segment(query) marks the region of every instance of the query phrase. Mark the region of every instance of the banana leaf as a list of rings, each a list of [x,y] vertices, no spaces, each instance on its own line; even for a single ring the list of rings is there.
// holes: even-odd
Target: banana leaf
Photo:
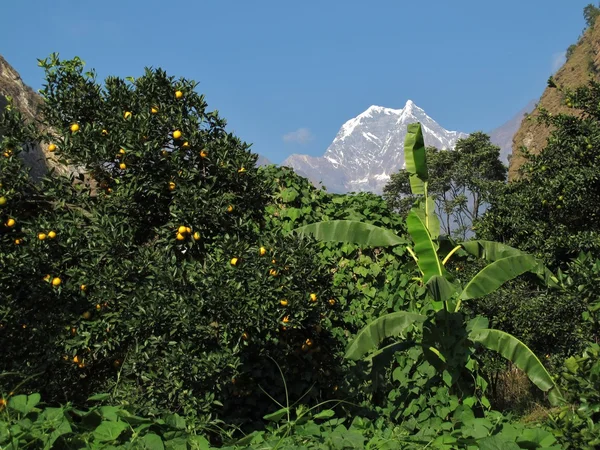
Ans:
[[[404,149],[405,157],[405,168],[409,175],[411,190],[414,195],[421,195],[425,194],[425,189],[428,178],[428,172],[426,160],[426,154],[424,140],[420,123],[412,123],[407,126],[407,133],[405,139]]]
[[[415,243],[414,250],[418,258],[417,263],[423,275],[423,282],[427,283],[431,277],[436,275],[440,276],[444,276],[445,270],[437,254],[437,247],[435,243],[432,239],[422,218],[413,209],[408,215],[406,221],[408,231]]]
[[[463,290],[460,296],[461,300],[466,300],[480,298],[494,291],[506,282],[528,271],[531,271],[537,267],[538,263],[531,255],[524,254],[506,257],[497,260],[488,265],[476,274],[469,282]]]
[[[401,245],[408,243],[405,239],[400,237],[393,232],[389,230],[369,224],[357,221],[345,220],[328,221],[318,222],[297,228],[293,231],[303,236],[308,235],[312,236],[320,241],[332,241],[337,242],[352,243],[367,247],[367,246],[380,247]]]
[[[521,255],[527,255],[527,253],[512,247],[497,242],[482,240],[474,240],[461,243],[463,249],[472,255],[489,261],[493,261],[510,256]],[[536,267],[531,272],[535,273],[547,286],[556,288],[560,287],[557,278],[542,262],[538,261]]]
[[[427,318],[420,314],[401,311],[384,315],[374,320],[362,329],[348,347],[346,351],[345,358],[353,360],[361,359],[365,355],[370,352],[378,349],[382,341],[387,338],[397,336],[409,330],[416,325],[422,324]]]
[[[543,391],[548,393],[548,399],[552,405],[557,405],[564,401],[562,394],[551,376],[536,355],[522,342],[513,336],[500,330],[490,329],[473,329],[469,336],[471,341],[480,343],[487,348],[497,352],[510,361],[517,367],[527,374],[530,380],[539,388]]]

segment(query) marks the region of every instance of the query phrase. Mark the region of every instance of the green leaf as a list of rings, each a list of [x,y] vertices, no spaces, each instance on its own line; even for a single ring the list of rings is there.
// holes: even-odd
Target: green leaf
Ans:
[[[101,442],[105,442],[112,441],[118,438],[123,431],[128,428],[127,424],[123,422],[104,421],[94,430],[93,435],[95,439]]]
[[[478,445],[480,450],[519,450],[521,447],[514,442],[514,440],[511,441],[504,437],[499,435],[487,437],[478,441]]]
[[[475,240],[461,243],[461,246],[471,255],[490,261],[494,261],[511,256],[522,255],[527,255],[527,253],[512,247],[497,242],[482,240]],[[531,270],[534,273],[550,287],[559,287],[558,280],[552,272],[544,266],[542,262],[538,261],[535,269]]]
[[[110,397],[110,394],[106,393],[99,393],[101,394],[96,394],[88,398],[88,401],[101,401],[106,399]]]
[[[426,285],[428,290],[434,299],[438,302],[444,302],[449,300],[457,292],[456,287],[445,278],[438,275],[433,275],[429,280]]]
[[[328,409],[320,412],[314,416],[313,415],[313,419],[324,419],[333,417],[335,414],[333,410]]]
[[[556,405],[564,401],[561,393],[558,387],[537,356],[522,342],[513,336],[500,330],[490,329],[475,329],[470,332],[469,337],[473,342],[477,342],[489,349],[497,352],[510,361],[517,367],[523,371],[535,385],[543,391],[548,393],[548,397],[551,404]]]
[[[410,177],[411,190],[414,195],[425,194],[425,184],[428,178],[428,173],[426,159],[426,154],[424,140],[420,123],[414,123],[407,126],[407,133],[405,139],[404,149],[405,159],[405,167]]]
[[[150,433],[145,435],[140,439],[142,443],[144,448],[148,450],[164,450],[164,445],[161,437],[154,433]]]
[[[459,297],[464,300],[480,298],[494,291],[506,282],[528,271],[534,270],[538,263],[531,255],[523,254],[499,259],[488,265],[475,275],[469,282]]]
[[[28,396],[26,395],[18,395],[10,398],[8,402],[8,407],[16,411],[25,415],[31,412],[40,401],[41,397],[39,393],[35,393]]]
[[[177,414],[170,414],[165,417],[165,420],[166,424],[176,429],[182,430],[186,429],[186,424],[185,419],[180,416]]]
[[[417,263],[423,275],[423,282],[427,283],[431,277],[437,275],[443,277],[445,273],[445,270],[439,259],[436,251],[436,247],[428,231],[426,226],[421,217],[413,210],[408,215],[406,221],[408,231],[415,243],[414,250],[418,259]]]
[[[209,450],[210,448],[210,444],[208,440],[202,436],[196,435],[192,435],[188,437],[188,443],[191,450]]]
[[[269,421],[276,422],[280,421],[283,417],[287,416],[289,412],[289,408],[285,407],[284,407],[272,413],[266,414],[268,415],[263,416],[263,419]]]
[[[374,320],[361,330],[347,348],[345,358],[355,360],[359,359],[369,352],[377,349],[383,340],[389,337],[397,336],[409,330],[416,324],[421,324],[426,320],[426,316],[415,313],[401,311],[384,315]]]
[[[382,247],[406,244],[406,240],[400,237],[393,232],[389,230],[369,224],[357,221],[343,220],[335,220],[331,221],[319,222],[294,229],[300,236],[310,235],[320,241],[327,241],[352,243],[364,246]]]
[[[284,203],[289,203],[294,201],[299,195],[298,191],[295,188],[291,187],[284,189],[281,193],[281,197]]]
[[[415,208],[412,209],[421,219],[425,225],[432,239],[435,240],[439,237],[440,233],[440,224],[439,219],[435,211],[435,203],[432,197],[427,197],[427,199],[420,199],[417,204]]]

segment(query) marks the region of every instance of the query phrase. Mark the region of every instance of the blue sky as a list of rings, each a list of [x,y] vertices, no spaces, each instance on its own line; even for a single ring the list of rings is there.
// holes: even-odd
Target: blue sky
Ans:
[[[200,81],[198,90],[205,95],[211,109],[217,109],[228,121],[230,130],[252,145],[253,150],[278,163],[291,153],[322,155],[342,124],[374,104],[399,109],[410,98],[446,129],[470,132],[477,130],[489,131],[508,120],[531,100],[540,97],[549,75],[559,66],[567,47],[576,41],[584,26],[582,8],[593,0],[413,0],[309,0],[295,1],[273,0],[169,0],[106,0],[100,1],[24,0],[4,2],[1,8],[3,37],[0,52],[20,73],[26,83],[39,90],[44,78],[36,60],[58,51],[62,59],[79,56],[103,78],[108,75],[140,76],[145,66],[162,67],[170,74]]]

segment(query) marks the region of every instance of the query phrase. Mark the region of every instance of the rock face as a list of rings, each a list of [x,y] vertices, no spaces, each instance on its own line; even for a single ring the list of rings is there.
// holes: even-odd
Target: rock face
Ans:
[[[590,77],[598,81],[600,80],[600,20],[597,20],[592,28],[587,29],[574,48],[568,59],[554,76],[555,83],[562,88],[574,88],[586,84]],[[548,127],[537,122],[539,112],[536,108],[522,123],[513,140],[513,153],[509,167],[509,180],[513,180],[519,177],[519,169],[525,161],[520,147],[526,147],[531,153],[536,154],[543,150],[551,131]],[[543,107],[553,114],[565,113],[573,115],[579,112],[566,106],[563,95],[557,88],[547,88],[539,101],[539,107]]]
[[[534,109],[536,104],[536,100],[532,100],[520,111],[511,119],[499,127],[493,130],[489,133],[490,139],[493,144],[500,147],[500,160],[505,165],[509,165],[509,162],[512,155],[512,148],[514,136],[520,127],[525,116],[531,113]]]
[[[369,191],[380,194],[391,175],[403,167],[404,161],[404,141],[408,123],[421,122],[424,134],[425,144],[442,149],[453,149],[458,139],[466,137],[465,133],[445,130],[409,99],[403,109],[393,109],[377,106],[372,106],[358,116],[348,121],[342,126],[334,140],[322,157],[292,154],[281,164],[293,168],[297,173],[310,179],[314,184],[323,183],[329,191],[339,193]]]
[[[34,121],[39,118],[39,109],[42,103],[42,98],[23,82],[18,72],[0,55],[0,111],[6,107],[7,103],[7,97],[11,97],[13,102],[13,106],[19,110],[26,120]],[[35,145],[35,146],[27,152],[22,152],[21,156],[26,164],[31,168],[30,174],[34,180],[38,180],[47,173],[49,169],[54,169],[57,174],[66,174],[78,171],[73,167],[65,166],[57,162],[53,155],[47,151],[47,144]]]

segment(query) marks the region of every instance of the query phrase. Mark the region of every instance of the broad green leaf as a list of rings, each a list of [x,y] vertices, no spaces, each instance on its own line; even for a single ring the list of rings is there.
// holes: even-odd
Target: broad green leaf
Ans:
[[[154,433],[150,433],[145,435],[140,439],[143,445],[143,448],[149,450],[164,450],[164,445],[161,437]]]
[[[39,393],[35,393],[30,395],[18,395],[10,398],[8,402],[8,407],[16,411],[25,415],[32,411],[35,407],[40,401],[41,397]]]
[[[436,247],[421,217],[413,210],[408,215],[406,221],[408,231],[415,243],[414,251],[418,259],[417,263],[423,275],[423,282],[427,283],[431,277],[436,275],[444,277],[445,271],[444,267],[439,259],[436,251]]]
[[[407,133],[405,139],[404,149],[405,157],[405,170],[409,173],[410,179],[411,190],[414,195],[421,195],[425,194],[425,184],[428,179],[428,173],[426,159],[426,153],[423,135],[420,122],[407,125]]]
[[[289,203],[293,201],[297,198],[299,194],[297,190],[292,187],[284,189],[281,193],[281,197],[284,203]]]
[[[432,239],[435,240],[439,237],[440,233],[440,224],[439,219],[435,211],[435,203],[432,197],[427,197],[427,199],[421,199],[417,202],[416,207],[412,209],[421,219],[425,224],[428,231]]]
[[[495,435],[493,436],[487,437],[478,441],[478,445],[480,450],[519,450],[521,447],[512,440],[510,440],[503,436],[499,435]]]
[[[209,450],[210,448],[210,444],[208,440],[202,436],[198,435],[190,435],[189,437],[188,435],[188,440],[189,448],[192,450]]]
[[[551,404],[556,405],[563,401],[562,394],[550,375],[536,355],[522,342],[513,336],[500,330],[490,329],[475,329],[469,333],[469,337],[473,342],[477,342],[489,349],[497,352],[510,361],[517,367],[527,374],[530,380],[539,388],[543,391],[548,393],[548,397]]]
[[[475,275],[469,282],[462,292],[460,298],[464,300],[480,298],[494,291],[506,282],[528,271],[534,270],[538,263],[532,256],[524,254],[499,259],[488,265]]]
[[[429,292],[432,296],[437,302],[444,302],[449,300],[457,292],[456,287],[445,278],[438,275],[433,275],[429,280],[426,285]]]
[[[166,415],[165,420],[166,424],[176,429],[182,430],[186,429],[186,424],[185,419],[177,414],[171,414],[167,416]]]
[[[101,442],[105,442],[112,441],[118,438],[123,431],[129,427],[125,422],[120,422],[104,421],[95,429],[93,433],[94,439]]]
[[[464,250],[474,256],[490,261],[494,261],[511,256],[522,255],[527,255],[527,253],[512,247],[493,241],[477,240],[460,243]],[[544,266],[542,262],[536,260],[537,264],[533,272],[550,287],[559,287],[558,280],[552,272]]]
[[[320,241],[328,241],[352,243],[364,246],[384,247],[405,244],[406,240],[400,237],[393,232],[389,230],[369,224],[357,221],[341,220],[319,222],[294,229],[300,235],[310,235]]]
[[[377,349],[383,340],[387,338],[397,336],[409,330],[415,325],[421,324],[426,320],[426,316],[415,313],[401,311],[384,315],[374,320],[361,330],[347,348],[345,358],[355,360],[359,359],[369,352]]]

